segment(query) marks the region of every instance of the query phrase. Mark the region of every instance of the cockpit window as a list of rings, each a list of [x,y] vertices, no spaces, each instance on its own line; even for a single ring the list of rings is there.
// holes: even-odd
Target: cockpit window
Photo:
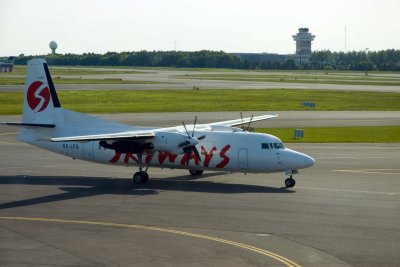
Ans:
[[[267,143],[262,143],[261,146],[262,144],[262,149],[269,149],[269,144]]]
[[[277,149],[283,149],[286,147],[282,144],[284,143],[273,143],[274,148]]]

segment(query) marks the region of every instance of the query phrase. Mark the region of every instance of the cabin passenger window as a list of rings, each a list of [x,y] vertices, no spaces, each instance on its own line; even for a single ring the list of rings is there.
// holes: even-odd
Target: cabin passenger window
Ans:
[[[267,143],[262,143],[262,149],[269,149],[269,144]]]

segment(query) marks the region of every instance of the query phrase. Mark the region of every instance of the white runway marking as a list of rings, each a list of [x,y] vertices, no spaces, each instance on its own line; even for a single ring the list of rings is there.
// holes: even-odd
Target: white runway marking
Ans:
[[[342,189],[337,189],[321,188],[303,187],[296,186],[295,188],[298,189],[315,190],[326,191],[335,192],[339,192],[358,193],[371,194],[380,195],[400,195],[400,192],[384,192],[374,191],[360,190]]]
[[[18,132],[12,132],[10,133],[4,133],[0,134],[0,136],[11,135],[18,134]]]
[[[378,159],[393,158],[389,156],[367,156],[363,155],[365,156],[348,156],[326,157],[320,157],[317,159],[321,160],[338,159]]]
[[[3,145],[19,146],[30,146],[28,145],[23,143],[11,142],[4,142],[0,141],[0,144]]]
[[[16,169],[33,168],[53,168],[66,167],[70,167],[74,168],[79,167],[89,167],[93,165],[87,164],[75,165],[75,164],[73,165],[46,165],[42,166],[34,165],[18,166],[14,166],[2,167],[0,169],[6,170],[7,169]]]
[[[361,169],[357,170],[332,170],[330,171],[338,172],[342,172],[359,173],[376,174],[396,175],[400,175],[400,169]]]

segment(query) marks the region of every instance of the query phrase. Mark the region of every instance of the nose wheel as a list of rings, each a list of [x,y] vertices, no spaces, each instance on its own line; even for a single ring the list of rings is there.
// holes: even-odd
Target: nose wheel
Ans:
[[[290,188],[295,186],[296,183],[295,179],[292,178],[292,176],[288,177],[290,178],[285,179],[285,183],[286,187]]]
[[[286,187],[291,188],[295,186],[296,182],[294,178],[293,179],[293,174],[297,174],[299,172],[296,170],[288,170],[290,171],[286,171],[285,175],[288,175],[289,177],[285,179],[284,184],[285,182]]]

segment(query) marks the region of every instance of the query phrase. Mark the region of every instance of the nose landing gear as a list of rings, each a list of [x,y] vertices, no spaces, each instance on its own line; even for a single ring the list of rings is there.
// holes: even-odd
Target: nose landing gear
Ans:
[[[285,180],[284,184],[285,182],[286,187],[291,188],[295,186],[296,182],[294,178],[293,179],[293,174],[297,174],[299,172],[296,170],[289,170],[291,171],[286,171],[285,175],[289,175],[289,177]]]
[[[294,187],[296,183],[295,179],[292,178],[292,176],[288,177],[290,178],[285,179],[285,183],[286,187],[290,187],[288,188]]]

